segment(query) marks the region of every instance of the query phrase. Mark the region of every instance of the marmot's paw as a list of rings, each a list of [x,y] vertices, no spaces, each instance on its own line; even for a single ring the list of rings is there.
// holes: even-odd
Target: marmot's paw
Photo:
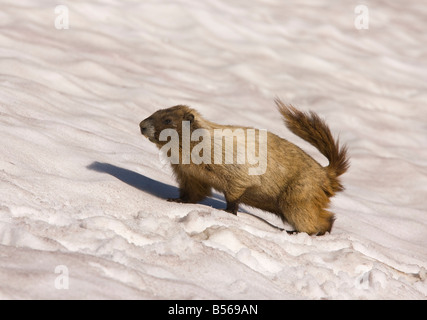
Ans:
[[[294,235],[292,234],[297,234],[300,232],[296,230],[288,231],[290,230],[284,230],[288,233],[286,234]]]
[[[167,201],[169,202],[184,203],[189,201],[186,201],[180,198],[168,198]]]

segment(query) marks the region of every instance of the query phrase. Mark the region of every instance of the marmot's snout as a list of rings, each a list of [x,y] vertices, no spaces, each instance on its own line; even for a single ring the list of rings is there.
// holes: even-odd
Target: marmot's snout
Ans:
[[[145,133],[147,129],[146,120],[144,120],[140,122],[139,127],[140,125],[140,130],[142,135],[145,135]]]
[[[142,121],[139,123],[141,134],[150,139],[150,140],[154,138],[154,134],[155,132],[152,120],[150,117]]]

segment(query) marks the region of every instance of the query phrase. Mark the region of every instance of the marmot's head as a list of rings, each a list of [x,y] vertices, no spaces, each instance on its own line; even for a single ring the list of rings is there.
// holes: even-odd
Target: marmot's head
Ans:
[[[158,145],[163,145],[167,143],[167,141],[160,141],[159,136],[162,130],[167,129],[173,129],[177,131],[180,137],[182,132],[182,121],[189,121],[191,126],[193,126],[195,121],[195,116],[199,115],[195,110],[183,105],[178,105],[176,106],[159,110],[152,114],[151,116],[140,122],[140,129],[142,134],[146,137],[152,142]]]

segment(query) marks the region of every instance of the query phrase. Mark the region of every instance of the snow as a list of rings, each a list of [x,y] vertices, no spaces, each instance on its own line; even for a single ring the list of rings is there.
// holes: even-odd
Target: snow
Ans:
[[[222,0],[134,1],[128,0],[60,1],[69,11],[69,29],[55,28],[57,1],[2,0],[0,18],[0,239],[0,298],[5,299],[329,299],[427,299],[427,34],[427,5],[421,1],[369,1],[369,29],[357,30],[354,25],[356,2],[344,0],[332,4],[328,1],[228,1]],[[157,109],[183,103],[194,107],[210,121],[265,128],[301,146],[323,165],[328,164],[318,151],[290,133],[283,125],[272,100],[277,96],[305,111],[313,110],[326,119],[331,128],[349,148],[352,168],[342,177],[346,190],[331,200],[337,219],[331,234],[316,238],[303,234],[289,235],[281,229],[291,229],[272,214],[243,206],[237,216],[224,212],[224,197],[219,193],[199,204],[177,204],[164,200],[179,194],[170,167],[161,163],[157,148],[140,134],[138,123]],[[68,274],[68,287],[57,284]]]

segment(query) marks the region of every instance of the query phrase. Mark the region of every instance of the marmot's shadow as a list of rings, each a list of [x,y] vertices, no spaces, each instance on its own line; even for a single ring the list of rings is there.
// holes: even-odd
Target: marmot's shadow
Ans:
[[[94,162],[87,166],[88,169],[99,172],[109,174],[131,186],[160,198],[166,199],[173,198],[178,198],[179,194],[179,190],[177,187],[169,185],[147,177],[143,175],[130,170],[119,167],[111,164],[98,162]],[[209,198],[207,198],[199,203],[221,210],[225,209],[226,205],[225,201]]]
[[[111,175],[127,184],[140,190],[151,194],[162,199],[177,198],[179,195],[179,190],[177,187],[169,185],[147,177],[143,175],[130,170],[119,167],[111,164],[98,162],[94,162],[87,166],[88,169],[99,172]],[[219,195],[213,194],[213,197],[217,197],[220,199],[207,198],[200,202],[200,203],[223,211],[226,207],[226,203],[224,198],[221,199]],[[266,223],[272,227],[283,231],[284,229],[274,225],[260,217],[257,216],[240,207],[239,211],[250,215]]]

